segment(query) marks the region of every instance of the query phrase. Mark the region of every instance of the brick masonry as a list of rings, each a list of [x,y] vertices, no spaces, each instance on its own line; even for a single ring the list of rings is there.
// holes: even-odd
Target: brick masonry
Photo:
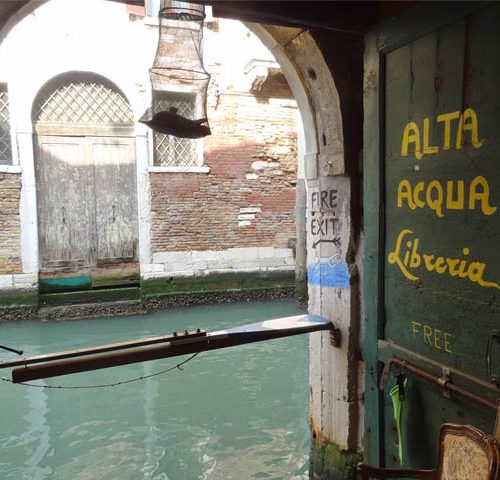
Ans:
[[[204,139],[204,164],[210,168],[210,174],[176,173],[151,173],[151,237],[152,253],[190,251],[216,251],[234,248],[263,247],[287,248],[290,239],[295,237],[295,223],[294,216],[297,154],[296,123],[296,105],[294,100],[255,96],[249,93],[217,92],[216,83],[211,87],[208,112],[212,135]]]
[[[19,210],[21,190],[21,174],[0,173],[0,275],[22,273],[21,255],[20,246],[20,234],[21,236]]]

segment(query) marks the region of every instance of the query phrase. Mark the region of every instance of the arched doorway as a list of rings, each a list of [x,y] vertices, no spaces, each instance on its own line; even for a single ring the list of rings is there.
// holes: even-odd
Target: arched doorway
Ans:
[[[42,291],[85,289],[132,282],[138,277],[137,242],[137,200],[133,111],[123,93],[107,79],[93,73],[71,72],[56,77],[45,84],[36,97],[32,111],[39,239],[40,285]]]

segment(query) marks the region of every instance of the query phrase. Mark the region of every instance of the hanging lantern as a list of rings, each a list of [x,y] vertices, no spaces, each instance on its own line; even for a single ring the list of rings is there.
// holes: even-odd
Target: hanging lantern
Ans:
[[[204,11],[204,6],[183,2],[167,0],[165,7],[159,10],[159,41],[153,66],[150,70],[150,78],[153,91],[153,100],[152,105],[139,120],[154,130],[169,135],[185,138],[200,138],[211,134],[206,113],[207,93],[210,76],[204,68],[202,50]]]

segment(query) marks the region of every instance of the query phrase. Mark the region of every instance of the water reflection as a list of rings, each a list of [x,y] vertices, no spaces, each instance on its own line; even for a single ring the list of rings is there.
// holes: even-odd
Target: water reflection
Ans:
[[[165,456],[165,449],[158,440],[158,429],[155,424],[154,418],[155,402],[158,397],[158,387],[156,378],[146,378],[144,382],[143,392],[144,398],[143,406],[144,412],[144,423],[147,429],[147,433],[144,441],[145,459],[144,464],[141,470],[144,476],[144,480],[168,480],[167,474],[162,473],[158,476],[154,476],[160,465],[160,460]],[[153,373],[153,366],[151,362],[143,363],[143,375],[147,377]]]
[[[47,390],[0,383],[0,396],[2,400],[0,442],[0,479],[109,480],[153,480],[306,479],[308,462],[308,365],[307,336],[282,339],[200,354],[180,370],[117,387],[92,390]],[[214,331],[234,325],[301,313],[291,302],[267,303],[202,307],[155,313],[149,316],[50,324],[26,322],[2,325],[2,341],[34,354],[165,334],[171,331],[201,327]],[[45,380],[48,385],[80,385],[115,382],[135,377],[148,376],[178,363],[185,358],[181,357]]]
[[[35,480],[42,480],[48,478],[53,470],[48,466],[43,467],[42,464],[45,458],[50,452],[50,426],[47,422],[47,415],[49,411],[48,402],[48,396],[46,390],[39,388],[25,389],[28,402],[28,411],[23,417],[27,424],[26,428],[32,438],[26,446],[27,458],[25,462],[25,467],[23,471],[23,478]]]

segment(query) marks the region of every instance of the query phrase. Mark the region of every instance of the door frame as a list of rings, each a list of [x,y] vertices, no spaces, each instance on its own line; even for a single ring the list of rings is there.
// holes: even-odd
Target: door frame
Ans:
[[[43,272],[39,242],[40,237],[38,212],[40,205],[37,189],[35,191],[37,210],[36,221],[37,225],[38,265],[39,287],[41,292],[50,293],[53,289],[57,291],[66,290],[85,290],[95,288],[103,288],[109,286],[123,286],[138,285],[140,280],[140,256],[139,251],[140,223],[138,203],[137,152],[138,146],[134,116],[132,105],[122,89],[106,77],[96,72],[86,71],[67,71],[51,78],[41,86],[32,103],[31,122],[32,120],[33,172],[36,183],[38,179],[37,171],[40,152],[38,137],[83,138],[82,148],[86,151],[90,148],[90,138],[117,139],[126,139],[130,142],[133,149],[134,176],[133,180],[136,199],[136,247],[134,251],[133,260],[129,257],[106,263],[107,266],[100,265],[96,258],[95,264],[90,264],[81,273],[77,272]],[[78,123],[39,121],[35,114],[38,101],[67,83],[78,81],[78,80],[91,80],[100,83],[121,96],[130,110],[131,118],[125,122],[115,124],[111,123]],[[94,176],[96,166],[92,163],[90,166]],[[70,277],[74,277],[75,285],[72,285]],[[118,272],[117,268],[122,268],[123,272]],[[60,285],[58,278],[63,279]],[[64,280],[68,280],[67,287]],[[91,257],[97,256],[93,253]]]

